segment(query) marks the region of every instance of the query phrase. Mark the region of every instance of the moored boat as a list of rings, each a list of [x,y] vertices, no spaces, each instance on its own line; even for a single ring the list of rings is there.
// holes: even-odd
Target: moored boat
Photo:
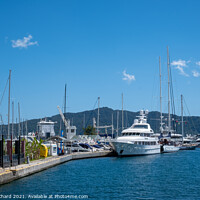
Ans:
[[[180,150],[195,150],[197,146],[198,145],[192,144],[188,144],[190,143],[186,144],[187,143],[184,144],[183,144],[180,146]]]
[[[171,153],[176,152],[180,150],[180,147],[172,145],[165,145],[164,144],[162,153]]]
[[[159,63],[160,81],[160,132],[159,136],[161,147],[161,153],[169,153],[176,152],[180,149],[179,148],[176,144],[177,143],[172,140],[172,133],[174,133],[174,130],[172,130],[171,123],[170,106],[170,86],[171,88],[170,79],[170,73],[169,56],[168,47],[167,50],[167,55],[168,65],[167,63],[168,71],[168,126],[166,126],[164,122],[163,124],[162,106],[162,96],[161,79],[161,65],[160,56],[159,59]],[[163,126],[164,124],[165,126],[165,128],[163,128]]]
[[[159,141],[157,137],[151,137],[154,133],[150,126],[151,125],[147,123],[147,119],[146,115],[148,114],[148,111],[145,111],[145,113],[142,109],[140,112],[140,116],[138,116],[138,119],[135,119],[133,125],[129,128],[126,129],[122,131],[122,136],[117,137],[116,139],[112,141],[112,144],[115,150],[119,156],[133,156],[140,155],[159,154],[160,152],[160,146]]]
[[[162,138],[160,139],[161,147],[161,153],[171,153],[176,152],[180,150],[180,147],[174,142],[170,140],[172,138],[166,139],[167,138]]]

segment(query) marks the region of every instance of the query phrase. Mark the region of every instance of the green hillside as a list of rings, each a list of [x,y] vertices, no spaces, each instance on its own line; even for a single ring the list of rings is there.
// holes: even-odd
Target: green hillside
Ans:
[[[71,125],[75,125],[77,128],[77,134],[83,134],[83,129],[84,125],[86,127],[93,124],[93,117],[97,118],[97,109],[93,110],[75,113],[66,113],[66,118],[71,120]],[[112,113],[113,115],[113,122],[115,130],[115,134],[116,133],[117,121],[117,112],[119,112],[119,133],[121,132],[122,122],[122,117],[121,110],[115,110],[105,107],[104,108],[100,108],[100,126],[109,125],[113,124],[112,123]],[[196,134],[200,133],[200,117],[196,117],[191,116],[193,117],[184,117],[184,129],[186,134]],[[154,131],[155,132],[159,132],[160,114],[159,112],[149,112],[148,117],[148,122],[151,126]],[[134,120],[139,113],[140,112],[136,112],[124,111],[124,127],[130,127],[133,123]],[[59,134],[60,130],[60,124],[61,124],[61,129],[63,129],[63,123],[61,123],[61,118],[59,114],[51,117],[47,117],[47,120],[50,120],[58,123],[55,124],[55,130],[56,134]],[[41,121],[39,120],[41,119],[33,119],[27,121],[27,126],[28,132],[37,131],[37,122]],[[171,117],[176,121],[176,127],[177,133],[181,133],[181,117],[176,115]],[[5,136],[7,132],[7,126],[5,125],[0,128],[0,132],[4,132],[3,133]],[[14,124],[14,129],[15,135],[18,135],[18,124]],[[24,121],[23,127],[23,131],[24,135],[26,132],[25,123]],[[101,129],[101,133],[103,133],[106,131],[103,129]],[[164,120],[167,116],[167,114],[164,114]],[[107,132],[111,133],[111,127]],[[22,128],[22,123],[21,125],[21,130]]]

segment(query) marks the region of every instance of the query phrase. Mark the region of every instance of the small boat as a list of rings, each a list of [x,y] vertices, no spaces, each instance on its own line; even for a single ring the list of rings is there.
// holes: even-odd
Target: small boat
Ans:
[[[78,143],[81,147],[88,150],[89,151],[93,151],[95,149],[89,145],[90,144],[84,143]]]
[[[176,152],[180,150],[180,147],[175,143],[172,141],[168,140],[165,138],[166,139],[161,138],[160,140],[161,146],[161,153],[171,153]]]
[[[104,144],[100,144],[102,143],[99,144],[97,145],[101,147],[105,150],[111,150],[111,146]]]
[[[195,150],[197,146],[196,144],[191,144],[187,143],[189,144],[185,143],[187,144],[183,144],[180,146],[180,150]]]
[[[164,145],[163,148],[163,152],[162,150],[162,146],[161,149],[161,153],[171,153],[176,152],[180,150],[180,147],[172,145]]]
[[[104,150],[101,146],[94,144],[96,145],[90,145],[94,148],[95,148],[96,151],[104,151]]]
[[[186,135],[186,137],[183,137],[183,142],[181,146],[180,145],[180,150],[195,150],[198,145],[198,144],[195,140],[195,136],[190,135]]]
[[[93,151],[89,148],[85,148],[85,146],[83,145],[78,144],[80,143],[75,143],[71,144],[67,144],[66,147],[68,149],[72,151],[70,152],[90,152]]]

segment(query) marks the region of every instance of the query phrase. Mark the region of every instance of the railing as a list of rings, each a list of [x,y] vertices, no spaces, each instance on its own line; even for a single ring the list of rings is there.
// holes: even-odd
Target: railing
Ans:
[[[12,166],[17,166],[18,164],[18,154],[13,154],[12,157]]]
[[[9,155],[3,155],[3,166],[4,168],[12,166],[11,165],[11,163]]]
[[[25,155],[26,154],[22,153],[20,155],[20,164],[23,164],[25,161]]]
[[[24,141],[21,141],[19,136],[19,140],[15,141],[15,152],[13,155],[13,146],[14,142],[10,141],[7,141],[8,142],[6,146],[6,141],[4,139],[3,134],[2,136],[2,140],[0,140],[0,167],[4,168],[14,166],[16,166],[25,162],[25,157],[24,146],[25,145]]]

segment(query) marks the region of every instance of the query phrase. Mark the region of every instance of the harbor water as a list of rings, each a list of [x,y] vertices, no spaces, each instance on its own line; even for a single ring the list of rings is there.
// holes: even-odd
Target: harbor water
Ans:
[[[185,200],[200,199],[200,149],[188,151],[180,151],[176,153],[152,155],[147,156],[129,157],[118,158],[116,157],[108,157],[91,159],[77,160],[71,161],[21,179],[11,182],[11,183],[0,186],[0,195],[2,199],[6,197],[8,198],[23,199],[96,199],[125,199],[129,200],[138,199],[163,199],[161,200],[176,199]]]

